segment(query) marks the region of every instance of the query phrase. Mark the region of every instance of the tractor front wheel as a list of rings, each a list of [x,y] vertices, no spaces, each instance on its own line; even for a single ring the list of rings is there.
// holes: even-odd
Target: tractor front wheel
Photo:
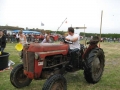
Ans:
[[[10,76],[10,80],[12,85],[17,88],[21,88],[27,86],[31,83],[32,79],[28,78],[27,77],[24,73],[23,70],[24,72],[23,68],[23,64],[18,64],[20,65],[15,66],[11,72]]]
[[[43,84],[43,89],[41,90],[67,90],[67,84],[66,80],[63,76],[59,74],[56,74],[48,78],[44,85]]]

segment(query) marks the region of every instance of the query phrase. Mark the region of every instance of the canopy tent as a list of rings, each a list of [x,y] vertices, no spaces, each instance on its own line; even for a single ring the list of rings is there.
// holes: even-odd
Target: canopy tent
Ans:
[[[26,34],[40,34],[40,32],[34,31],[23,30],[23,33]],[[13,31],[11,32],[13,33],[17,33],[21,30],[15,30]]]

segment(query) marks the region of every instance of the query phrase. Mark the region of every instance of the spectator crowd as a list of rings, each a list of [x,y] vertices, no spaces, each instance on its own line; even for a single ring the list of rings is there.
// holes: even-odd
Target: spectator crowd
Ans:
[[[11,33],[13,34],[8,33],[4,36],[6,36],[6,42],[8,43],[12,43],[17,42],[18,44],[19,40],[19,33]],[[28,33],[30,34],[25,33],[27,34],[23,34],[25,35],[28,42],[33,42],[35,40],[35,36],[38,36],[36,34]],[[40,35],[40,34],[39,33],[39,35]]]

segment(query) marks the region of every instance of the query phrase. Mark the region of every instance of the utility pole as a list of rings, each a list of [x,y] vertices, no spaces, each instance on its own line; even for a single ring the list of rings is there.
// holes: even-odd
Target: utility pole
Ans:
[[[65,19],[58,28],[57,31],[59,30],[59,29],[66,20],[68,18],[65,18]]]
[[[100,47],[101,38],[101,34],[102,26],[102,21],[103,13],[103,9],[101,12],[101,17],[100,28],[100,36],[99,47]]]
[[[85,23],[84,25],[84,39],[85,37]]]
[[[84,43],[86,47],[86,39],[85,36],[86,38],[85,33],[85,23],[84,26]]]

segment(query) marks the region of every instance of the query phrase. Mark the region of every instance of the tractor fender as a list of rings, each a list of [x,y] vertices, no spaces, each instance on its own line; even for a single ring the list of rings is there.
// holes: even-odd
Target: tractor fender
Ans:
[[[93,59],[93,58],[97,53],[100,49],[101,48],[97,47],[93,49],[92,49],[88,56],[87,61],[89,63],[91,63]]]
[[[100,49],[101,48],[97,47],[93,49],[92,49],[90,53],[89,52],[88,56],[86,60],[88,61],[86,61],[88,66],[89,66],[89,64],[95,59],[93,59],[96,54],[97,54]]]

